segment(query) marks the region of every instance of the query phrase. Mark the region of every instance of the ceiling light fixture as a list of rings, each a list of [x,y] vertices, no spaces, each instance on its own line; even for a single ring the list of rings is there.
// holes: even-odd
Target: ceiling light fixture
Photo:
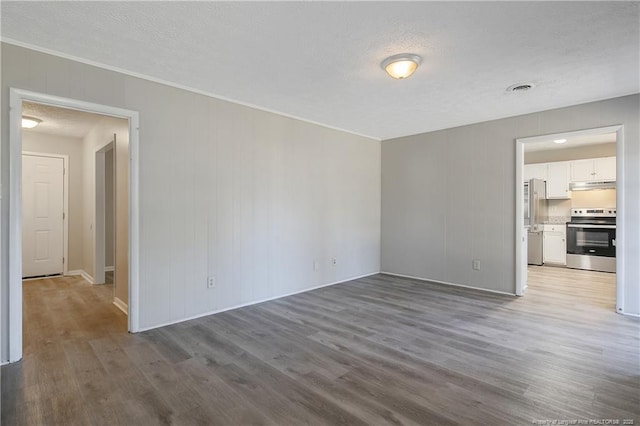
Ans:
[[[567,142],[567,139],[557,139],[552,141],[557,144],[562,144]]]
[[[35,127],[40,123],[43,121],[39,119],[38,118],[26,116],[22,116],[22,128],[25,128],[30,129]]]
[[[402,54],[394,55],[387,58],[381,63],[381,67],[386,71],[388,75],[395,79],[405,79],[413,74],[421,62],[422,58],[415,54],[404,53]]]

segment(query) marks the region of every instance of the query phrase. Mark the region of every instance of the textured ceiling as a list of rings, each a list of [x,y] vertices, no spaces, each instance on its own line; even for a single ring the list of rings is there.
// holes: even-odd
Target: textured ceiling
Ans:
[[[385,139],[625,95],[639,92],[639,2],[163,2],[28,2],[1,2],[1,33],[4,40],[48,49],[196,89],[203,92],[372,137]],[[404,52],[421,54],[424,63],[411,78],[400,81],[390,79],[379,66],[386,56]],[[534,82],[535,90],[523,93],[506,93],[506,86],[522,82]]]
[[[42,133],[77,138],[82,138],[101,120],[102,116],[95,114],[70,109],[51,106],[35,103],[23,102],[23,116],[30,116],[43,120],[35,128],[29,129],[23,129],[24,132]]]
[[[587,135],[572,137],[567,137],[567,142],[560,144],[554,143],[553,140],[524,144],[524,148],[525,152],[545,151],[559,149],[573,148],[590,145],[597,145],[617,142],[616,141],[616,133],[608,133],[610,134],[591,135]]]

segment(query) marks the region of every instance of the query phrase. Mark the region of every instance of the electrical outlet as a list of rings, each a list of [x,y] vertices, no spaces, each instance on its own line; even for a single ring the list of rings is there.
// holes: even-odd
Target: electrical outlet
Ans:
[[[313,265],[313,269],[314,271],[318,271],[319,269],[319,262],[316,260],[314,260]]]
[[[332,259],[332,266],[336,266],[337,264],[337,259],[338,258],[334,257]]]
[[[215,276],[209,276],[207,282],[207,288],[211,289],[214,288],[215,288],[216,284]]]
[[[480,260],[475,259],[475,260],[472,261],[472,269],[475,270],[479,271],[480,269]]]

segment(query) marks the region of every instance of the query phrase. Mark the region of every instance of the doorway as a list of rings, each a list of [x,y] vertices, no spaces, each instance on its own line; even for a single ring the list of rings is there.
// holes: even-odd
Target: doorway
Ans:
[[[23,102],[28,102],[123,119],[125,119],[129,138],[129,148],[125,160],[128,166],[127,181],[124,193],[128,207],[126,214],[129,230],[125,243],[125,257],[129,266],[126,271],[128,284],[127,298],[128,302],[128,312],[127,327],[130,332],[139,331],[138,302],[138,219],[139,211],[138,196],[138,112],[128,110],[12,88],[10,92],[10,127],[9,131],[10,141],[9,159],[10,173],[9,200],[9,345],[9,362],[19,361],[22,356],[22,298],[22,268],[23,264],[22,243],[23,206],[21,190],[22,184],[22,118]]]
[[[563,250],[558,249],[549,251],[550,263],[561,267],[568,266],[565,275],[570,275],[570,271],[581,271],[585,269],[593,269],[588,266],[568,264],[575,261],[564,256],[571,244],[566,241],[566,237],[572,237],[566,231],[573,222],[575,216],[584,214],[603,215],[602,220],[612,220],[616,229],[616,237],[610,239],[609,244],[614,246],[615,256],[606,262],[608,268],[601,269],[616,272],[615,277],[605,272],[592,272],[596,280],[610,281],[615,290],[615,311],[623,314],[624,298],[624,258],[626,245],[624,239],[624,221],[625,217],[623,167],[623,126],[606,127],[516,139],[516,181],[517,185],[516,212],[516,294],[523,297],[527,288],[528,266],[532,257],[528,256],[531,246],[527,237],[532,234],[531,223],[527,223],[526,212],[532,206],[525,206],[525,181],[536,184],[546,179],[536,174],[544,171],[549,172],[545,190],[550,192],[550,196],[545,195],[543,216],[549,220],[543,225],[534,225],[548,230],[549,250],[559,243],[563,245]],[[545,145],[563,144],[568,140],[599,140],[606,139],[611,136],[615,144],[612,157],[585,160],[583,164],[578,161],[553,161],[546,164],[533,164],[525,169],[525,155],[526,147],[541,147]],[[594,164],[596,160],[602,163],[601,170],[613,167],[612,175],[598,179],[595,175],[584,178],[578,175],[583,171],[585,165]],[[575,192],[581,184],[580,180],[589,181],[584,190],[596,184],[613,185],[613,195],[602,192],[592,193],[585,197],[586,191]],[[602,206],[582,206],[581,203],[606,203]],[[541,270],[535,270],[535,277],[546,276]],[[590,207],[585,210],[571,207]],[[557,185],[559,176],[563,185]],[[555,181],[552,186],[549,180]],[[561,191],[567,191],[565,196]],[[579,195],[572,196],[574,192]],[[565,259],[572,261],[567,263]]]
[[[94,223],[95,228],[94,247],[94,255],[95,259],[94,266],[95,270],[94,281],[95,284],[104,284],[106,281],[105,276],[108,268],[112,271],[115,269],[113,260],[115,249],[113,244],[115,239],[114,230],[114,187],[113,183],[114,175],[114,165],[113,161],[116,136],[114,133],[113,140],[102,146],[97,149],[94,154],[95,168],[95,206],[94,210],[95,214]]]

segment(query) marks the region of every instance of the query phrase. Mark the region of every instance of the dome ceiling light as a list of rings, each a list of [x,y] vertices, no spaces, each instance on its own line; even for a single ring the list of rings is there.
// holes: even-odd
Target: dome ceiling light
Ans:
[[[38,118],[26,116],[22,116],[22,128],[25,128],[30,129],[35,127],[40,123],[43,121],[39,119]]]
[[[395,79],[405,79],[413,74],[423,59],[415,54],[404,53],[400,54],[394,55],[385,59],[381,64],[382,68],[386,71],[388,75]]]

